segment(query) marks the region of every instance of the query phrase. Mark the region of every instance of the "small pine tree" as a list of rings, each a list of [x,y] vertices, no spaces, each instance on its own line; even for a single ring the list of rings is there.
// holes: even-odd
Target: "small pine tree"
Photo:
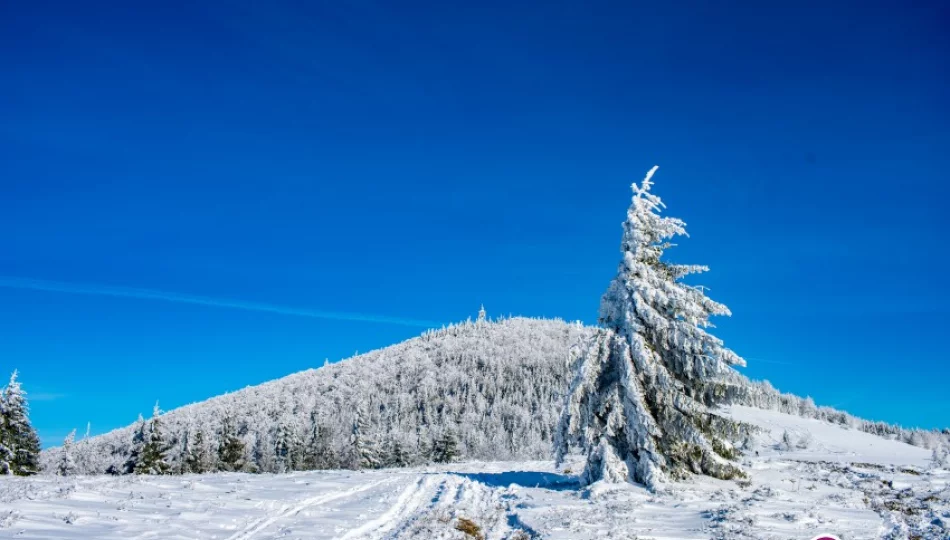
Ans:
[[[282,423],[278,427],[275,435],[274,448],[274,459],[276,471],[281,473],[296,470],[301,461],[299,454],[301,446],[297,436],[297,431],[292,426]]]
[[[400,468],[409,466],[412,460],[410,455],[406,450],[404,446],[398,438],[392,437],[389,441],[389,443],[386,448],[386,458],[385,463],[387,467],[395,467]]]
[[[731,365],[745,365],[743,360],[707,331],[710,316],[731,314],[726,307],[707,298],[702,289],[682,283],[682,277],[707,270],[703,266],[673,264],[662,260],[663,251],[672,246],[667,240],[687,233],[683,221],[658,215],[664,206],[659,197],[650,192],[655,166],[639,186],[633,185],[634,195],[625,221],[621,246],[622,258],[617,275],[602,298],[600,320],[606,329],[598,334],[580,365],[565,406],[556,440],[557,461],[562,461],[569,445],[578,445],[589,454],[583,478],[588,484],[599,480],[641,482],[654,489],[664,477],[681,478],[692,472],[725,479],[743,475],[731,461],[736,453],[730,441],[743,437],[748,427],[710,412],[709,407],[727,401],[734,388],[730,387]]]
[[[140,456],[133,471],[137,474],[160,475],[168,474],[171,470],[166,457],[168,445],[165,439],[162,423],[160,419],[161,412],[157,401],[153,410],[153,414],[148,423],[145,430],[144,444],[142,446]]]
[[[429,431],[421,426],[417,426],[415,435],[416,441],[417,455],[420,461],[427,463],[432,462],[432,456],[433,442],[431,437]]]
[[[355,464],[357,469],[374,469],[382,467],[378,448],[376,442],[369,432],[370,427],[366,418],[366,414],[362,407],[358,407],[352,430],[351,442],[356,462]]]
[[[233,424],[233,420],[229,416],[224,419],[220,436],[220,442],[218,450],[218,469],[222,471],[231,472],[242,470],[245,466],[245,445],[242,439],[237,434]]]
[[[950,452],[948,452],[948,448],[942,446],[938,446],[932,449],[932,457],[931,459],[933,468],[944,468],[950,466]]]
[[[432,460],[437,463],[450,463],[456,460],[459,456],[458,447],[458,443],[455,435],[452,431],[447,429],[442,434],[439,438],[435,440],[432,446]]]
[[[332,441],[332,434],[329,427],[320,420],[316,411],[312,411],[310,419],[310,433],[303,451],[302,462],[302,468],[305,470],[312,470],[331,469],[337,466],[338,461],[333,453],[331,445]]]
[[[122,474],[131,474],[136,472],[138,468],[138,464],[141,458],[144,445],[146,441],[146,424],[143,417],[140,413],[136,422],[131,441],[129,455],[122,467]]]
[[[203,431],[199,430],[192,435],[187,433],[186,438],[185,448],[183,453],[182,468],[183,473],[190,473],[201,474],[209,471],[210,467],[208,455],[208,450],[204,438]]]
[[[25,476],[35,474],[39,471],[40,440],[29,420],[29,409],[25,392],[17,379],[18,372],[14,371],[7,386],[0,397],[0,473]]]
[[[791,434],[786,430],[783,431],[782,439],[778,446],[782,450],[786,451],[790,451],[794,449],[796,445],[796,443]]]
[[[64,441],[61,449],[60,458],[57,467],[57,473],[61,476],[71,476],[75,474],[76,470],[76,465],[73,456],[73,448],[76,432],[74,428],[67,436]]]

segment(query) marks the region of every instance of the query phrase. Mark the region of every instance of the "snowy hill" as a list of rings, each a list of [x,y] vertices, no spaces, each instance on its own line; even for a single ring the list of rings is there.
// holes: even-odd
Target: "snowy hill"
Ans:
[[[950,539],[950,470],[932,465],[929,451],[823,421],[735,405],[724,413],[762,428],[741,460],[751,476],[748,482],[723,481],[701,476],[664,486],[654,493],[634,484],[601,484],[579,489],[575,472],[555,471],[549,461],[469,463],[369,471],[321,471],[268,475],[234,473],[155,477],[135,475],[123,476],[0,478],[0,538],[46,539],[95,538],[103,539],[176,538],[243,540],[275,538],[298,539],[472,539],[459,529],[475,526],[487,540],[630,538],[651,539],[768,539],[811,538],[823,532],[849,539]],[[788,449],[784,433],[794,433],[797,443]],[[528,323],[535,328],[552,328],[548,323]]]
[[[552,454],[552,438],[577,359],[597,329],[557,320],[514,318],[495,321],[468,322],[424,334],[399,344],[171,411],[161,416],[171,472],[200,472],[222,470],[261,472],[359,467],[360,456],[353,445],[354,427],[359,423],[363,447],[373,450],[380,466],[419,465],[434,461],[439,444],[447,437],[454,439],[460,459],[499,460],[549,459]],[[864,421],[833,409],[816,406],[810,399],[779,393],[767,383],[754,383],[734,371],[736,393],[729,401],[821,420],[929,448],[946,446],[948,435]],[[79,473],[123,472],[135,444],[136,425],[76,443],[72,452]],[[222,451],[229,436],[238,442],[239,459],[232,466],[222,462]],[[47,470],[55,470],[61,451],[53,448],[42,456]]]
[[[552,431],[557,422],[560,402],[571,377],[572,348],[587,341],[594,329],[561,321],[513,318],[492,322],[470,322],[427,333],[406,342],[167,412],[161,418],[170,449],[167,453],[173,473],[180,471],[190,453],[205,461],[203,470],[219,470],[217,453],[229,430],[243,442],[244,464],[240,470],[270,472],[307,469],[348,468],[357,465],[351,442],[354,423],[362,420],[365,443],[374,447],[385,465],[396,446],[406,465],[430,461],[433,447],[445,434],[455,438],[461,457],[477,459],[541,459],[551,455]],[[77,443],[73,450],[79,473],[121,471],[129,456],[135,434],[135,425]],[[58,449],[44,453],[47,466],[55,461]]]

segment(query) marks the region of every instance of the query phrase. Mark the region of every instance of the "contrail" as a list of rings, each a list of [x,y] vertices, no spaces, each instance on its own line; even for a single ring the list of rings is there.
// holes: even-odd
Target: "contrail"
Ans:
[[[149,289],[120,287],[94,284],[83,284],[2,276],[0,276],[0,288],[46,291],[90,295],[153,300],[254,311],[332,320],[367,322],[429,328],[437,328],[443,324],[431,321],[380,315],[327,311],[231,299],[215,298]]]

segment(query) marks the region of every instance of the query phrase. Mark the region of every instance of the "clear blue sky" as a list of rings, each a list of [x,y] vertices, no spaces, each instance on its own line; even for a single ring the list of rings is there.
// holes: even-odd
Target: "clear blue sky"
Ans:
[[[692,232],[670,258],[712,267],[702,281],[735,315],[719,322],[719,335],[749,360],[748,375],[869,418],[929,427],[949,425],[947,328],[950,287],[946,282],[950,151],[950,10],[946,2],[749,2],[745,3],[431,2],[38,3],[4,2],[0,14],[0,373],[19,367],[44,444],[56,443],[73,427],[100,433],[132,421],[157,400],[169,409],[415,336],[427,320],[442,324],[471,317],[483,302],[490,315],[517,314],[595,321],[600,296],[615,271],[629,186],[657,163],[656,190]]]

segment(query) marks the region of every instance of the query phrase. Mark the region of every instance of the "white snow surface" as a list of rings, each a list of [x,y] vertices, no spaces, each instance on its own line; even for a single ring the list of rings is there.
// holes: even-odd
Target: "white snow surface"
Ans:
[[[634,484],[598,484],[579,489],[576,478],[583,460],[574,460],[571,471],[555,471],[552,462],[471,462],[437,466],[369,471],[323,471],[255,475],[240,473],[173,476],[0,477],[0,538],[35,539],[206,539],[229,540],[300,539],[472,539],[456,528],[461,517],[475,522],[486,539],[598,539],[812,538],[820,533],[832,533],[843,539],[880,538],[950,538],[950,471],[931,466],[927,450],[823,422],[749,407],[731,407],[726,413],[763,429],[741,460],[749,482],[722,481],[704,477],[663,485],[654,493]],[[782,441],[786,431],[797,444],[789,451]]]

